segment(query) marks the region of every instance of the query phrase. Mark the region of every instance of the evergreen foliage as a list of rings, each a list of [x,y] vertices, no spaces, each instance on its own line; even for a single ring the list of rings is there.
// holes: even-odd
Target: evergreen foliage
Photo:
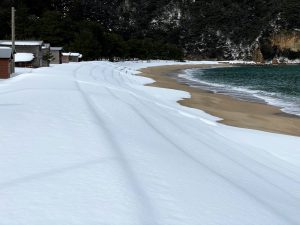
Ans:
[[[292,30],[300,27],[300,2],[296,0],[202,0],[98,0],[13,0],[1,0],[0,5],[0,39],[6,39],[10,37],[10,8],[13,4],[17,8],[16,29],[17,39],[40,39],[50,43],[54,46],[62,46],[67,50],[81,52],[87,60],[106,58],[113,59],[181,59],[185,56],[194,56],[205,58],[227,59],[233,57],[229,50],[233,46],[240,48],[251,45],[258,37],[264,57],[268,59],[276,52],[266,38],[276,25],[281,29]]]

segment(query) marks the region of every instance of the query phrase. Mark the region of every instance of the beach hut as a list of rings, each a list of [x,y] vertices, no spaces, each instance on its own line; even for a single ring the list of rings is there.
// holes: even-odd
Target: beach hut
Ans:
[[[49,63],[54,64],[61,64],[62,62],[62,52],[63,48],[61,47],[50,47],[50,52],[52,56],[51,62]]]
[[[15,63],[16,67],[31,67],[29,68],[33,67],[34,57],[35,56],[31,53],[16,53],[15,56]]]
[[[70,53],[62,53],[62,63],[69,63],[70,61]]]
[[[70,62],[79,62],[80,53],[75,53],[71,52],[70,55]]]
[[[43,41],[21,41],[17,40],[15,43],[15,48],[17,53],[31,53],[34,55],[34,59],[32,63],[32,66],[36,68],[43,66],[43,50],[42,52]],[[12,47],[12,42],[8,40],[0,40],[0,46]]]
[[[0,79],[6,79],[10,78],[11,70],[12,51],[12,49],[7,47],[0,47]]]

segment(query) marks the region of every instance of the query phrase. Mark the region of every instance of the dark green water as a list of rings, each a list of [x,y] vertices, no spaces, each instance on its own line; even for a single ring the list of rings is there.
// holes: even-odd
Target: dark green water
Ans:
[[[300,66],[247,66],[226,68],[198,69],[187,70],[180,76],[193,82],[192,85],[197,85],[197,83],[201,86],[213,91],[230,95],[240,99],[259,102],[263,101],[279,107],[284,111],[294,114],[300,115]]]

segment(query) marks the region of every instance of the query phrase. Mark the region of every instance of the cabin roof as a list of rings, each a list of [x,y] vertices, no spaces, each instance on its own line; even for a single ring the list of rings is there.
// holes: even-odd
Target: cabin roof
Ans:
[[[75,53],[71,52],[70,55],[71,56],[75,57],[79,57],[80,55],[80,53]]]
[[[8,59],[12,58],[12,49],[8,47],[0,47],[0,58],[3,59]]]
[[[43,41],[23,41],[17,40],[16,42],[15,40],[15,45],[18,46],[41,46],[43,45]],[[8,40],[0,40],[0,45],[12,46],[10,45],[12,45],[12,41]]]
[[[56,51],[60,51],[64,48],[60,47],[50,47],[50,50]]]
[[[62,55],[65,56],[70,56],[70,53],[67,53],[63,52]]]

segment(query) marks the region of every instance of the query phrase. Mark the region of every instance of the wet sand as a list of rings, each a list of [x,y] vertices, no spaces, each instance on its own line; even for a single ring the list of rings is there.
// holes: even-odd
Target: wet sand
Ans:
[[[141,70],[143,76],[154,79],[156,82],[148,86],[150,86],[167,88],[181,90],[189,92],[191,94],[191,98],[178,101],[181,105],[202,110],[210,114],[224,119],[218,122],[224,124],[244,128],[254,129],[276,133],[287,134],[289,135],[300,136],[300,117],[282,112],[279,108],[265,104],[260,103],[256,103],[238,100],[232,97],[220,94],[215,94],[211,92],[194,87],[191,87],[184,83],[180,83],[176,80],[176,76],[166,76],[171,74],[178,73],[183,69],[196,68],[224,67],[230,65],[175,65],[171,66],[151,67]]]

